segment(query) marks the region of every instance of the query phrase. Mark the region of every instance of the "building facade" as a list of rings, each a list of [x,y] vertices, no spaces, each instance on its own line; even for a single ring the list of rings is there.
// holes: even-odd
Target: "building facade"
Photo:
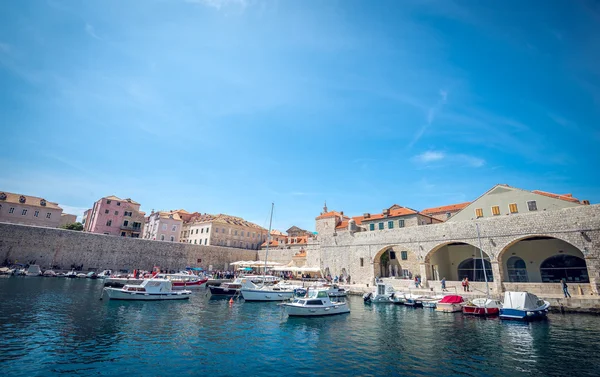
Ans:
[[[441,221],[447,221],[471,203],[469,202],[465,202],[463,203],[455,204],[438,207],[434,207],[425,209],[421,211],[422,214],[430,216],[435,218]]]
[[[77,219],[77,217],[76,215],[66,214],[62,213],[60,217],[59,226],[60,227],[70,224],[75,223]]]
[[[160,211],[156,212],[152,212],[145,220],[143,236],[144,239],[173,242],[180,242],[180,237],[183,226],[183,221],[177,211]]]
[[[117,197],[113,195],[102,198],[94,203],[93,207],[84,213],[84,231],[94,233],[117,236],[137,238],[141,238],[145,221],[145,213],[140,211],[140,204],[129,198],[123,199]]]
[[[266,240],[267,230],[255,224],[238,217],[222,214],[217,215],[205,214],[200,215],[183,224],[182,242],[201,245],[207,245],[231,247],[258,250],[261,244]]]
[[[4,222],[16,224],[49,227],[57,227],[60,225],[62,209],[57,203],[51,202],[39,197],[5,192],[0,192],[0,222]]]

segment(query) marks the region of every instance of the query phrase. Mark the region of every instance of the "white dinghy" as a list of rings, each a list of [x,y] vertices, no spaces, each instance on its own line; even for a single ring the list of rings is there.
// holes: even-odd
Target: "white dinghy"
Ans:
[[[180,300],[189,299],[192,292],[189,290],[180,290],[174,291],[172,288],[172,281],[165,279],[148,279],[137,285],[126,285],[121,288],[104,287],[104,291],[107,295],[109,299],[118,300],[138,300],[142,301],[161,300]]]

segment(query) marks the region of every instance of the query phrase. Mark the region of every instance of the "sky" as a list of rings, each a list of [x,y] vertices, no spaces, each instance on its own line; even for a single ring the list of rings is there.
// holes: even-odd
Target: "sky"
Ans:
[[[514,1],[490,2],[435,0],[374,1],[339,0],[268,1],[256,0],[42,0],[38,1],[0,1],[0,190],[38,196],[60,203],[67,213],[80,214],[102,196],[114,195],[139,201],[144,211],[177,209],[237,215],[267,228],[271,203],[275,203],[273,227],[284,231],[293,225],[311,230],[323,206],[352,215],[379,212],[393,204],[420,209],[473,200],[498,183],[531,190],[537,189],[600,202],[600,3],[595,1]]]

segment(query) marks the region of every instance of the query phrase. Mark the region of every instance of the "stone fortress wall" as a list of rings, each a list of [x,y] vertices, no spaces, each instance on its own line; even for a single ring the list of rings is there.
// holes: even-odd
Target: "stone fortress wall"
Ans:
[[[90,269],[102,270],[107,269],[117,270],[150,269],[154,266],[169,269],[181,269],[187,266],[200,266],[207,269],[211,264],[214,269],[230,269],[229,263],[241,260],[257,260],[257,250],[251,250],[214,246],[204,246],[182,243],[154,241],[127,237],[121,237],[59,229],[0,223],[0,261],[7,259],[21,263],[32,261],[46,269],[56,264],[63,269],[69,269],[71,265],[83,265],[83,271]]]

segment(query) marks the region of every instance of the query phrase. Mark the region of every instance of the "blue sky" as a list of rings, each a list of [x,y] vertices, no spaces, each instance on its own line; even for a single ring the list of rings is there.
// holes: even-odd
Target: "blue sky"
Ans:
[[[145,211],[182,208],[192,211],[238,215],[267,227],[271,200],[275,202],[274,227],[284,230],[294,224],[311,230],[325,200],[330,208],[353,214],[379,211],[395,203],[417,209],[472,200],[499,182],[526,189],[572,194],[599,203],[600,83],[600,6],[594,1],[514,1],[488,2],[437,0],[372,1],[148,0],[45,1],[5,1],[0,3],[0,164],[0,189],[44,197],[75,213],[89,207],[100,197],[112,194],[137,200]]]

